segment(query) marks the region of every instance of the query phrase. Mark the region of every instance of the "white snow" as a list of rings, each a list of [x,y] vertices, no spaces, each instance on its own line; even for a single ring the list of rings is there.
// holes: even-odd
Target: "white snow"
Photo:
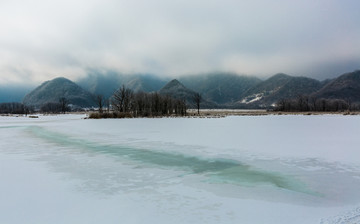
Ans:
[[[262,99],[264,95],[264,93],[259,93],[255,94],[248,96],[241,101],[241,103],[243,103],[247,104],[252,103],[258,101]]]
[[[311,116],[245,116],[210,119],[191,118],[121,119],[97,120],[83,119],[85,115],[39,116],[39,118],[15,117],[0,117],[0,223],[211,223],[360,223],[360,152],[359,147],[360,117],[335,115]]]

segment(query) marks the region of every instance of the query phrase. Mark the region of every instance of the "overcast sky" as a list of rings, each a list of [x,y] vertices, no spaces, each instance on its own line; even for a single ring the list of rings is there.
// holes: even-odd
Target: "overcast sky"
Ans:
[[[227,71],[264,77],[280,72],[292,75],[301,75],[321,79],[335,76],[360,68],[360,0],[354,0],[231,0],[51,0],[0,0],[0,83],[15,82],[40,82],[59,76],[65,76],[73,80],[84,75],[90,70],[112,70],[124,73],[149,73],[165,76],[175,76],[216,71]]]

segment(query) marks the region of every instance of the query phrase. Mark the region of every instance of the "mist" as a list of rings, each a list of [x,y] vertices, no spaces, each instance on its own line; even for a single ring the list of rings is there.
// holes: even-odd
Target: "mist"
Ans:
[[[0,83],[39,83],[59,76],[63,76],[73,80],[87,76],[91,70],[106,71],[113,71],[126,74],[155,74],[162,77],[176,77],[184,75],[221,71],[265,77],[281,72],[297,76],[306,76],[319,79],[331,78],[360,68],[360,28],[358,24],[360,17],[358,10],[360,3],[356,1],[304,1],[292,2],[281,0],[268,2],[261,0],[253,1],[217,0],[209,2],[204,0],[192,1],[173,1],[157,0],[149,2],[144,0],[126,1],[104,0],[78,1],[74,2],[69,0],[55,1],[36,0],[31,2],[15,1],[1,1],[0,6]]]

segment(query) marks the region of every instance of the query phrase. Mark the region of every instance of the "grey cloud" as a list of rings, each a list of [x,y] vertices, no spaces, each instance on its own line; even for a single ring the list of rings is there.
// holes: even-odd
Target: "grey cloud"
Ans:
[[[128,73],[152,73],[168,76],[220,70],[264,76],[280,72],[318,77],[332,76],[334,72],[342,73],[360,68],[360,28],[358,24],[360,17],[358,10],[360,3],[354,0],[343,1],[327,0],[314,1],[256,0],[251,1],[219,0],[212,1],[198,0],[193,1],[141,0],[124,1],[126,0],[54,1],[36,0],[28,3],[14,0],[0,2],[0,82],[18,81],[24,79],[24,74],[28,74],[30,80],[39,81],[61,75],[73,78],[84,75],[88,69],[105,69]],[[26,71],[20,75],[9,67],[19,71]]]

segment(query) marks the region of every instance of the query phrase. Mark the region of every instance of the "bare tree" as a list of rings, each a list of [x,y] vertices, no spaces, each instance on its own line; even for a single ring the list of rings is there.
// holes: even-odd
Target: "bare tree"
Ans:
[[[283,111],[287,110],[286,109],[285,110],[287,101],[286,99],[281,99],[277,102],[276,106],[276,110]]]
[[[105,104],[103,104],[107,107],[106,108],[108,114],[110,111],[110,99],[109,98],[105,100]]]
[[[325,98],[318,99],[314,97],[303,96],[299,96],[295,99],[282,99],[278,102],[276,107],[275,110],[282,111],[344,111],[348,111],[353,107],[351,103],[351,102],[345,100],[339,99],[323,99]]]
[[[125,112],[123,113],[129,112],[131,108],[130,108],[132,103],[133,93],[131,89],[125,87],[125,85],[123,85],[119,90],[115,91],[115,92],[112,99],[112,103],[115,108],[118,112]]]
[[[157,93],[158,92],[150,93],[138,92],[133,94],[132,90],[129,89],[124,86],[120,88],[115,92],[111,99],[112,106],[116,112],[111,114],[109,113],[103,113],[102,115],[96,114],[92,114],[93,118],[113,118],[136,117],[143,117],[166,116],[172,115],[179,116],[186,116],[186,100],[176,99],[169,96],[164,96]]]
[[[313,96],[310,96],[309,99],[308,106],[310,111],[316,111],[317,109],[317,101],[318,101],[317,97]]]
[[[103,108],[105,104],[105,100],[104,96],[99,94],[99,95],[96,96],[96,102],[97,104],[99,109],[99,113],[103,113]]]
[[[195,94],[194,92],[193,99],[193,100],[195,104],[198,111],[198,116],[200,113],[200,104],[202,100],[202,97],[200,93],[196,92]]]
[[[350,111],[352,110],[352,102],[350,98],[347,98],[346,101],[347,106],[347,110]]]
[[[61,97],[59,100],[60,105],[61,109],[61,111],[64,115],[65,113],[68,109],[68,101],[65,97]]]
[[[28,109],[24,104],[16,102],[12,102],[8,103],[0,103],[0,113],[11,114],[26,114],[28,113],[27,109]]]

